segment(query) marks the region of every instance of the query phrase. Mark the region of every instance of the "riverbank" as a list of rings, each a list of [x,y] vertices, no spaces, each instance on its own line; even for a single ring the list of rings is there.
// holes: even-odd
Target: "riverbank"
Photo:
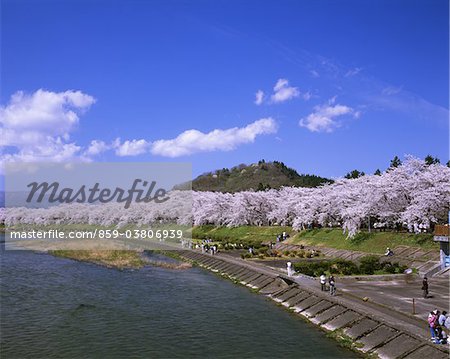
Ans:
[[[51,250],[48,253],[54,256],[85,262],[92,263],[110,268],[121,269],[139,269],[148,265],[169,269],[182,270],[190,268],[192,265],[187,262],[170,262],[149,257],[144,254],[144,251],[128,250]]]
[[[295,313],[326,331],[341,344],[365,356],[370,357],[397,359],[401,358],[411,359],[424,357],[430,357],[440,359],[448,358],[448,348],[430,344],[425,324],[415,318],[411,318],[389,308],[384,308],[373,303],[367,303],[342,294],[332,297],[318,289],[313,280],[305,278],[299,282],[294,278],[288,277],[276,271],[271,269],[224,255],[213,256],[191,251],[180,251],[179,255],[205,268],[250,288],[258,293],[268,296],[278,304]]]
[[[141,252],[130,250],[52,250],[47,253],[55,256],[79,261],[88,262],[104,266],[109,268],[124,269],[139,269],[150,263],[143,256]]]

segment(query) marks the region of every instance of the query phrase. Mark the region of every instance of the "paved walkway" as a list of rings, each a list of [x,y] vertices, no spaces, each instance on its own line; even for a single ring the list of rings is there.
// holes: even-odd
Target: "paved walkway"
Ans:
[[[317,281],[309,277],[303,276],[287,277],[282,270],[268,267],[263,264],[238,258],[222,253],[214,256],[193,251],[180,251],[181,255],[200,264],[208,269],[229,277],[243,284],[257,289],[259,293],[267,295],[272,299],[286,307],[307,318],[312,322],[328,330],[340,329],[346,335],[354,340],[357,350],[377,354],[379,358],[412,359],[429,358],[444,359],[448,358],[448,347],[432,344],[429,338],[426,321],[399,311],[389,306],[381,305],[371,301],[364,302],[361,298],[342,290],[346,283],[337,282],[343,285],[337,296],[331,296],[327,293],[321,291]]]
[[[422,284],[421,278],[415,278],[412,280],[399,279],[388,281],[381,281],[364,280],[360,281],[350,280],[346,280],[339,284],[340,290],[346,293],[357,296],[361,298],[366,297],[371,301],[409,315],[413,315],[413,297],[415,304],[415,316],[425,321],[430,311],[437,309],[441,311],[445,310],[450,314],[449,276],[445,277],[435,277],[429,279],[429,298],[425,299],[422,296],[421,286]]]
[[[370,316],[381,318],[388,323],[395,325],[405,331],[428,340],[429,334],[426,318],[430,310],[438,309],[442,310],[446,308],[450,312],[448,303],[449,293],[448,278],[430,279],[430,295],[435,295],[426,302],[419,300],[416,308],[417,316],[412,315],[412,294],[421,294],[420,285],[417,279],[412,283],[408,284],[400,280],[391,282],[385,281],[347,281],[341,282],[337,277],[337,286],[338,294],[336,299],[348,307],[356,308]],[[220,253],[217,257],[225,259],[250,268],[256,268],[268,274],[282,274],[286,276],[286,270],[264,266],[264,264],[232,257],[224,253]],[[300,285],[319,295],[323,295],[320,290],[320,285],[318,281],[309,277],[300,275],[289,278]],[[363,297],[370,297],[369,301],[363,301]],[[406,301],[409,295],[410,302]]]

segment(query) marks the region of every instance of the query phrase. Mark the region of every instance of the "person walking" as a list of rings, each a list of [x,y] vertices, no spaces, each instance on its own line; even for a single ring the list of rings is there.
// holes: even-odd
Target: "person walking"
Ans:
[[[320,276],[321,291],[326,291],[326,277],[324,273],[323,272]]]
[[[329,280],[330,291],[330,295],[334,296],[336,292],[335,279],[333,275],[330,275]]]
[[[289,260],[287,263],[287,272],[289,277],[293,276],[292,275],[292,264]]]
[[[428,280],[426,276],[423,279],[422,285],[423,297],[424,299],[428,298],[429,291]]]

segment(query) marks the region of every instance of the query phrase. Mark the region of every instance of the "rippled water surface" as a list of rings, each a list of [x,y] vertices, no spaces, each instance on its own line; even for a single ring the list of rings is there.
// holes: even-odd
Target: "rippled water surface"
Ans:
[[[170,358],[198,357],[203,358],[352,358],[356,355],[341,348],[316,328],[275,305],[264,297],[200,269],[174,270],[150,267],[134,271],[120,271],[42,254],[17,251],[1,253],[1,358]]]

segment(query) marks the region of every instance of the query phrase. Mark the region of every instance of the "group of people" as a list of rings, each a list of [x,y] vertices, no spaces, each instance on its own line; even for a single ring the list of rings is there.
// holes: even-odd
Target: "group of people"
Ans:
[[[288,233],[284,231],[282,234],[278,234],[276,238],[276,241],[279,242],[285,241],[288,237],[289,239],[289,234],[286,234]]]
[[[320,277],[321,290],[323,291],[327,291],[327,282],[328,281],[330,295],[334,296],[336,293],[336,286],[335,279],[333,275],[330,275],[327,281],[327,277],[326,277],[325,273],[322,273]]]
[[[216,255],[218,251],[218,248],[216,244],[211,245],[209,244],[213,241],[210,239],[206,239],[202,241],[201,245],[201,249],[202,253],[209,253],[212,255]]]
[[[441,312],[436,309],[429,313],[428,318],[428,322],[430,330],[431,336],[431,340],[436,344],[447,344],[448,340],[446,331],[450,330],[450,318],[445,310]]]

